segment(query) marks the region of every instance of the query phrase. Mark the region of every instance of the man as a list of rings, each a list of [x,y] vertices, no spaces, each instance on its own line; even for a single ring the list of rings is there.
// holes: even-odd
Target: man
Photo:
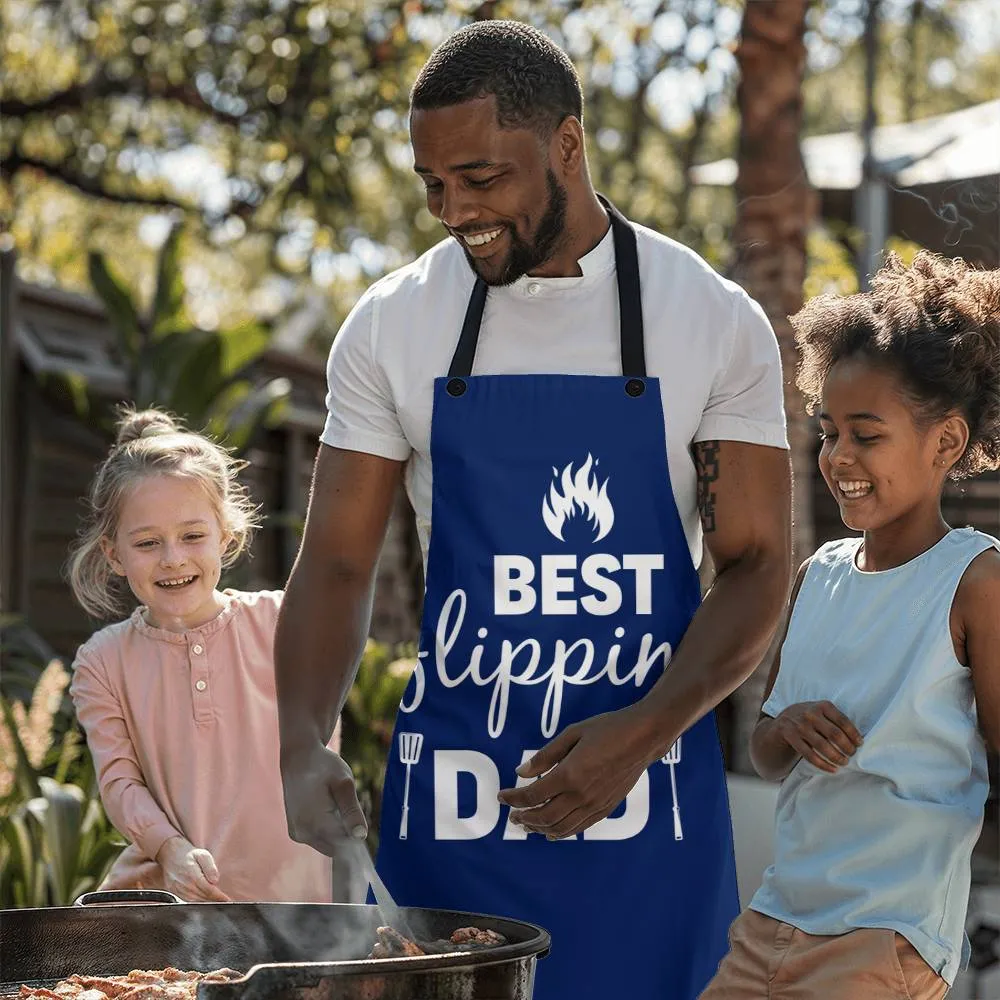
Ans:
[[[491,912],[539,923],[553,934],[552,955],[538,965],[537,1000],[613,996],[641,1000],[693,999],[717,969],[738,904],[724,773],[712,709],[756,667],[774,631],[789,584],[789,480],[778,351],[760,308],[685,247],[625,221],[591,186],[586,162],[579,82],[566,55],[537,31],[513,22],[481,22],[460,30],[433,53],[411,92],[411,141],[428,206],[452,237],[368,289],[338,334],[329,359],[329,407],[301,552],[288,584],[277,639],[283,777],[291,836],[333,854],[343,829],[366,832],[348,766],[325,747],[365,642],[377,558],[400,475],[413,502],[426,562],[426,595],[418,665],[403,700],[387,771],[377,866],[401,904]],[[702,531],[719,573],[701,605],[697,573]]]

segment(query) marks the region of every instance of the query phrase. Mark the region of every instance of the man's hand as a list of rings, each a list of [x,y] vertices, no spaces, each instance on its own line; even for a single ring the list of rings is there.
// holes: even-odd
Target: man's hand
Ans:
[[[861,734],[849,719],[830,701],[816,701],[793,704],[782,711],[774,720],[774,732],[801,757],[823,771],[832,774],[846,764],[863,742]]]
[[[174,836],[165,841],[158,852],[155,860],[161,867],[165,888],[185,901],[227,902],[230,898],[217,887],[219,872],[213,857],[208,850],[197,848],[182,836]]]
[[[289,834],[294,841],[305,844],[330,857],[337,857],[347,837],[362,839],[368,834],[364,813],[358,799],[353,773],[342,757],[326,747],[318,746],[307,754],[282,756],[281,765],[285,805]]]
[[[348,864],[337,865],[338,848],[351,834],[362,839],[367,831],[350,767],[327,746],[365,648],[371,614],[375,569],[404,464],[359,452],[332,448],[324,444],[319,449],[302,545],[287,584],[275,635],[275,676],[277,690],[281,772],[289,836],[333,858],[333,879],[348,874]],[[336,900],[346,900],[350,879],[332,887]]]
[[[603,714],[569,726],[517,770],[522,778],[537,777],[537,781],[519,788],[501,790],[500,802],[512,807],[511,821],[553,839],[573,836],[605,818],[624,800],[650,762],[644,756],[636,735],[642,728],[637,722],[637,708],[633,707]]]

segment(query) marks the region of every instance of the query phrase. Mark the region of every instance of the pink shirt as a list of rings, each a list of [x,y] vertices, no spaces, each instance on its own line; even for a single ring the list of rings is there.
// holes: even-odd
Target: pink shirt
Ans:
[[[273,659],[273,638],[282,592],[243,593],[227,589],[225,609],[207,625],[180,633],[149,626],[138,608],[129,619],[101,630],[78,650],[70,691],[95,762],[102,800],[115,827],[132,842],[116,864],[106,885],[163,886],[159,866],[151,862],[166,839],[179,834],[212,853],[220,873],[219,887],[235,901],[331,901],[331,862],[328,858],[288,837],[279,768],[279,744]],[[340,745],[337,733],[330,746]]]

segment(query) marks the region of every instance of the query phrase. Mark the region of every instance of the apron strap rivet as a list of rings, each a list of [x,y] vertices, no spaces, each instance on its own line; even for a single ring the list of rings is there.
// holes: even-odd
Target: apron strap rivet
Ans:
[[[645,385],[643,381],[635,378],[630,378],[625,385],[625,392],[632,397],[638,397],[642,395],[645,390]]]
[[[467,386],[463,379],[459,378],[452,378],[447,382],[446,389],[449,395],[453,397],[459,397],[465,393]]]

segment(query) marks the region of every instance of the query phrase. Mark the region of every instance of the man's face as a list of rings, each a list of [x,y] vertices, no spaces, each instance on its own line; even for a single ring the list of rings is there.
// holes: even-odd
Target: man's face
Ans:
[[[474,271],[489,285],[508,285],[527,273],[544,273],[544,266],[559,248],[565,235],[566,191],[551,168],[548,144],[530,129],[501,129],[497,122],[495,98],[491,96],[439,109],[412,111],[410,124],[416,171],[425,183],[428,209],[461,244]]]

